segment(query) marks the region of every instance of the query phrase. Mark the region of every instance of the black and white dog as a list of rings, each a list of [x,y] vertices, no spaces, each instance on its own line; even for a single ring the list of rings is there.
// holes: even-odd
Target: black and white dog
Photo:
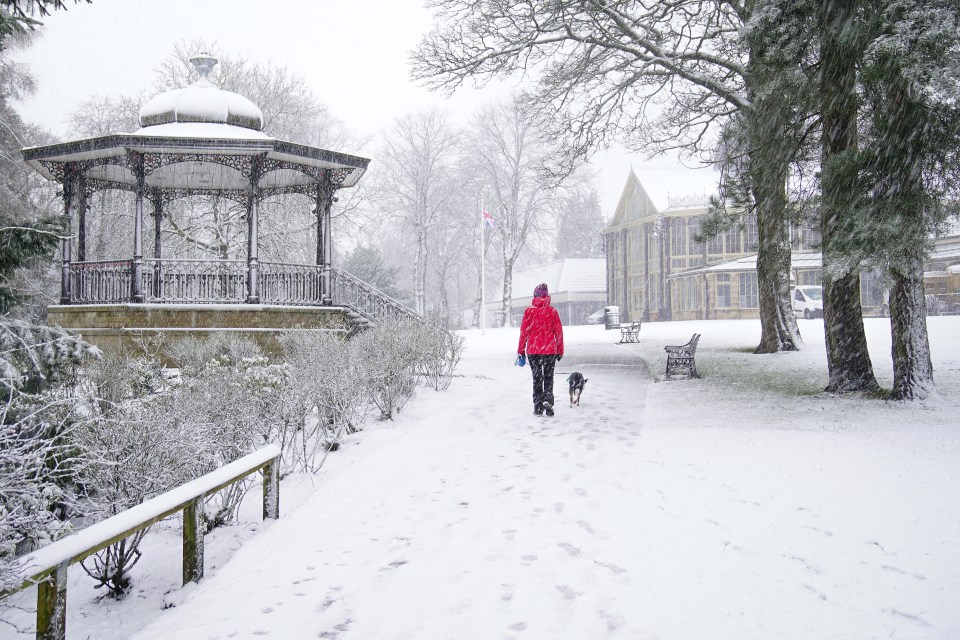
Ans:
[[[578,372],[573,372],[567,379],[569,385],[570,405],[572,408],[574,405],[579,406],[580,397],[588,379]]]

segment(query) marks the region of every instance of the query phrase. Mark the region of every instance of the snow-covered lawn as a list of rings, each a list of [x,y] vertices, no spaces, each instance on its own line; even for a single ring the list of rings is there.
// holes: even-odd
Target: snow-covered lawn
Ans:
[[[207,542],[207,578],[180,591],[178,533],[173,525],[149,536],[144,558],[135,570],[136,591],[124,602],[98,602],[79,566],[72,569],[68,625],[70,638],[562,638],[960,638],[960,411],[960,317],[929,318],[939,400],[909,405],[823,395],[825,363],[821,321],[800,321],[807,348],[799,353],[752,356],[760,330],[756,321],[669,322],[643,324],[638,344],[616,345],[620,333],[597,326],[566,328],[567,355],[557,367],[558,401],[565,395],[565,374],[577,369],[590,378],[579,409],[559,401],[555,419],[531,415],[529,369],[512,367],[518,330],[467,331],[467,352],[448,392],[421,391],[395,423],[374,423],[345,443],[316,477],[288,477],[281,485],[281,520],[218,530]],[[702,379],[661,382],[665,344],[682,344],[695,332],[703,333],[696,357]],[[880,383],[890,386],[889,324],[880,318],[866,320],[872,358]],[[255,494],[247,507],[252,521],[259,508]]]

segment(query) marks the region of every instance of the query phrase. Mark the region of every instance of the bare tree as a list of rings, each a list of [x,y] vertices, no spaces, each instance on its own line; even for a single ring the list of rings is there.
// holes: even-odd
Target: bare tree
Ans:
[[[561,258],[603,258],[603,249],[601,232],[604,226],[598,194],[593,186],[572,190],[558,205],[555,212],[557,232],[556,237],[556,257]]]
[[[410,228],[415,237],[416,251],[414,262],[414,295],[415,311],[423,313],[427,310],[426,291],[426,280],[429,236],[444,215],[449,214],[454,185],[453,179],[459,151],[459,135],[448,125],[445,114],[433,109],[411,114],[398,119],[384,141],[384,163],[387,181],[404,224]]]
[[[505,326],[510,322],[509,312],[512,295],[512,277],[515,263],[523,251],[545,231],[549,210],[556,197],[561,180],[546,170],[546,166],[557,153],[556,147],[547,142],[538,118],[530,113],[518,99],[502,105],[490,105],[480,111],[472,121],[469,138],[469,160],[473,165],[485,192],[486,207],[496,219],[495,235],[503,270],[502,312]]]
[[[669,2],[636,2],[632,0],[589,0],[582,2],[539,0],[523,3],[434,0],[429,4],[436,10],[437,26],[413,53],[413,76],[437,88],[451,90],[472,78],[478,82],[528,71],[534,78],[533,86],[524,95],[525,103],[553,121],[552,133],[565,141],[565,154],[558,156],[560,170],[569,170],[595,149],[617,139],[635,150],[656,153],[675,148],[713,161],[720,130],[738,113],[761,113],[781,105],[771,100],[759,103],[756,98],[767,95],[757,83],[764,75],[748,65],[755,58],[740,33],[760,8],[758,3],[727,0],[680,0]],[[752,179],[767,181],[755,186],[760,245],[758,251],[762,335],[757,352],[797,349],[799,339],[796,322],[786,301],[789,281],[789,262],[783,259],[782,239],[786,237],[782,192],[788,176],[781,164],[756,172]]]

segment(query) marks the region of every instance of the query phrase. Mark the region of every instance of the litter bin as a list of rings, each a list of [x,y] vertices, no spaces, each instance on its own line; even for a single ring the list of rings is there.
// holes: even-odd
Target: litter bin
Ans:
[[[604,308],[604,321],[606,330],[615,329],[619,328],[620,322],[620,314],[618,306],[608,306]]]

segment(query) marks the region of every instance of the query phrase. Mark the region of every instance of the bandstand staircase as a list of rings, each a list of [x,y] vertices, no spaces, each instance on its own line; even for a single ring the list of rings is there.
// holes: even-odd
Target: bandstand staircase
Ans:
[[[369,284],[342,270],[332,266],[330,271],[332,302],[335,306],[344,306],[346,319],[352,330],[362,330],[370,327],[385,319],[399,319],[404,318],[421,322],[427,322],[424,317]]]

